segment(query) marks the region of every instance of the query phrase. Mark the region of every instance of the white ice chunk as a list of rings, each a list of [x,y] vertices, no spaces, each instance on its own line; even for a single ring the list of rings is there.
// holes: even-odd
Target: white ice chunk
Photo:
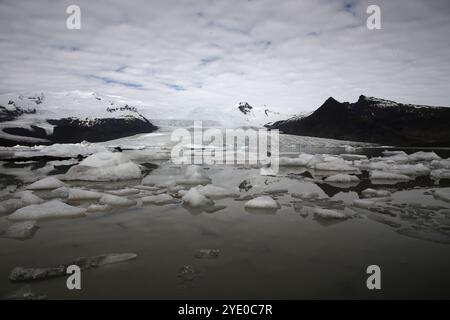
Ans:
[[[357,176],[345,174],[337,174],[328,177],[324,180],[327,182],[336,183],[350,183],[359,182],[360,180]]]
[[[429,152],[419,151],[408,156],[409,160],[412,161],[425,161],[440,160],[441,158],[434,152]]]
[[[432,179],[438,180],[443,179],[450,179],[450,170],[440,169],[436,170],[431,171],[430,175]]]
[[[354,167],[347,164],[346,164],[344,160],[341,159],[339,160],[327,162],[317,163],[312,167],[317,170],[330,171],[339,171],[352,172],[356,172],[359,170]]]
[[[72,206],[66,204],[60,201],[56,200],[51,201],[37,205],[31,205],[17,210],[12,214],[8,216],[8,219],[13,221],[34,220],[46,219],[57,218],[63,218],[74,217],[82,215],[85,213],[86,209]]]
[[[69,189],[68,196],[68,200],[78,201],[81,200],[93,200],[100,199],[103,195],[104,194],[98,192],[80,189]]]
[[[408,176],[399,174],[375,170],[375,171],[370,172],[370,179],[377,180],[386,180],[405,181],[409,181],[410,179]]]
[[[387,197],[391,196],[391,193],[389,191],[385,190],[378,190],[369,188],[362,191],[362,194],[364,198],[374,198]]]
[[[280,207],[279,203],[272,198],[268,196],[262,196],[255,198],[245,203],[245,208],[258,209],[277,209]]]
[[[318,208],[314,208],[313,211],[314,214],[321,218],[326,219],[344,219],[349,218],[345,212],[335,210]]]
[[[138,165],[131,162],[127,162],[116,166],[108,167],[89,167],[81,165],[75,166],[70,168],[66,174],[64,178],[65,180],[86,181],[97,181],[101,182],[114,181],[129,180],[140,179],[142,175],[141,171]]]
[[[215,203],[213,201],[207,198],[202,194],[199,192],[197,188],[192,188],[187,192],[186,192],[182,198],[183,202],[187,205],[193,207],[202,207],[212,205]]]
[[[294,158],[282,157],[280,157],[279,162],[279,166],[307,166],[308,162],[312,160],[314,157],[313,155],[304,153],[301,153],[298,157]]]
[[[52,177],[48,177],[37,181],[26,187],[26,189],[31,190],[45,190],[56,189],[65,186],[65,183],[64,183],[56,178]]]
[[[123,197],[113,195],[105,194],[99,199],[100,204],[109,205],[113,207],[127,207],[136,205],[138,203],[134,200],[133,200]]]
[[[40,228],[37,226],[35,221],[24,221],[22,222],[18,222],[11,225],[8,229],[1,233],[0,234],[1,237],[5,238],[9,238],[19,240],[25,240],[30,238],[33,237],[34,233]]]
[[[195,165],[191,165],[186,168],[185,179],[183,180],[178,181],[179,184],[196,184],[194,185],[203,184],[208,184],[212,181],[211,180],[202,167]]]
[[[96,153],[88,157],[81,162],[80,161],[80,165],[84,166],[100,168],[103,167],[108,167],[120,165],[129,162],[130,160],[124,153],[118,152],[99,152],[101,153]]]

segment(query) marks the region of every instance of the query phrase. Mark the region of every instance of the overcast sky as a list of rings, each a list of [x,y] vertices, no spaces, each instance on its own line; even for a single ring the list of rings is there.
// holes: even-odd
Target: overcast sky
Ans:
[[[85,90],[118,95],[140,100],[153,107],[177,107],[181,112],[193,108],[227,108],[245,100],[256,106],[266,106],[288,113],[295,113],[316,109],[330,95],[341,101],[354,101],[362,94],[411,103],[450,106],[450,1],[446,0],[336,0],[208,0],[100,1],[0,0],[0,92]],[[67,30],[66,25],[66,7],[75,3],[81,7],[81,30]],[[368,30],[366,26],[368,4],[378,4],[381,8],[382,30]]]

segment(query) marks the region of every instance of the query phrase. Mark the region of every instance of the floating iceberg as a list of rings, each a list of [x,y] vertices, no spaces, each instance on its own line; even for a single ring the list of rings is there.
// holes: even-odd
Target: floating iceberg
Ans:
[[[18,222],[13,224],[6,230],[4,232],[0,233],[0,237],[7,238],[9,238],[19,240],[26,240],[32,238],[37,230],[40,228],[37,226],[35,221],[25,221],[23,222]]]
[[[433,195],[435,198],[443,201],[450,202],[450,191],[438,190],[434,192]]]
[[[371,172],[370,173],[370,179],[377,180],[386,180],[405,181],[409,181],[410,179],[407,175],[403,175],[394,173],[381,171],[376,170]]]
[[[378,190],[369,188],[364,190],[361,193],[364,198],[376,198],[387,197],[391,196],[391,193],[389,191],[385,190]]]
[[[128,207],[136,205],[138,203],[134,200],[133,200],[123,197],[116,196],[114,195],[105,194],[100,198],[99,203],[105,205],[109,205],[113,207]]]
[[[258,209],[277,209],[280,207],[279,203],[272,198],[268,196],[262,196],[255,198],[245,203],[245,208]]]
[[[143,176],[140,167],[136,164],[130,161],[129,158],[122,153],[118,152],[102,152],[100,153],[91,155],[91,156],[83,160],[79,165],[71,167],[65,175],[64,180],[93,181],[98,181],[103,182],[139,179]]]
[[[356,183],[360,181],[360,180],[357,176],[345,174],[337,174],[328,177],[324,180],[327,182],[336,183]]]
[[[229,197],[239,197],[239,194],[236,192],[228,191],[227,189],[209,184],[205,186],[200,185],[200,186],[194,187],[196,188],[198,192],[207,197],[211,199],[217,199]],[[189,191],[181,190],[180,189],[179,194],[183,195],[187,193]]]
[[[195,165],[191,165],[186,168],[185,177],[185,179],[176,182],[179,184],[198,185],[205,185],[211,183],[211,180],[202,167]]]
[[[209,206],[214,204],[214,202],[206,197],[201,193],[199,192],[197,188],[194,187],[184,194],[182,198],[184,204],[189,206],[192,207],[202,207]]]
[[[340,160],[333,161],[320,163],[317,163],[312,167],[317,170],[328,171],[337,171],[354,172],[358,172],[358,169],[354,167],[347,164],[344,160],[340,159]]]
[[[12,221],[37,220],[43,219],[62,218],[66,218],[80,216],[85,213],[86,209],[76,207],[68,205],[58,200],[54,200],[38,205],[32,205],[16,210],[15,212],[8,216],[8,219]]]
[[[426,161],[439,160],[441,159],[437,154],[433,152],[429,152],[419,151],[408,156],[409,160],[412,161]]]
[[[103,195],[104,194],[98,192],[80,189],[69,189],[68,192],[68,200],[76,201],[85,200],[95,200],[100,199]]]
[[[65,186],[65,183],[64,183],[56,178],[52,177],[48,177],[41,180],[39,180],[26,187],[27,190],[45,190],[56,189]]]
[[[335,210],[318,208],[314,208],[313,211],[314,214],[319,217],[325,219],[344,219],[349,218],[345,212],[343,212]]]

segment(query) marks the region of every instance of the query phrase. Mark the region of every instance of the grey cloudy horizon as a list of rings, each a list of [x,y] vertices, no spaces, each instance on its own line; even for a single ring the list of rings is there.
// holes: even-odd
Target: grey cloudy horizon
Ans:
[[[141,101],[149,106],[181,111],[204,109],[212,110],[232,107],[242,100],[256,106],[266,106],[285,113],[299,113],[314,110],[331,96],[341,101],[355,101],[362,94],[408,103],[450,106],[450,0],[383,0],[377,1],[355,0],[325,0],[311,1],[289,0],[226,0],[104,1],[2,0],[0,6],[0,93],[15,92],[83,90],[122,96]],[[380,5],[382,14],[382,30],[369,30],[366,26],[366,7],[371,4]],[[66,25],[66,7],[74,3],[81,7],[81,30],[67,30]]]

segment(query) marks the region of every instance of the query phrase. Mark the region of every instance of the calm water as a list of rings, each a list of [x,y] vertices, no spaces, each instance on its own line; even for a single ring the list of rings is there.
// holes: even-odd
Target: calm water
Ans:
[[[241,197],[277,189],[288,189],[271,195],[282,205],[276,212],[244,210],[245,202],[230,198],[215,200],[216,204],[227,208],[211,213],[177,204],[160,206],[147,205],[79,218],[39,222],[40,228],[31,240],[22,241],[0,238],[0,296],[5,297],[18,290],[31,290],[51,298],[77,299],[82,298],[196,299],[242,299],[351,298],[450,298],[450,244],[436,242],[436,238],[450,241],[450,204],[423,193],[432,188],[449,188],[447,181],[441,181],[439,186],[427,178],[419,178],[415,181],[393,185],[372,185],[365,174],[360,175],[360,185],[341,188],[310,181],[317,173],[298,168],[282,168],[277,177],[262,177],[257,169],[226,165],[204,167],[215,185],[235,190],[246,179],[253,187],[247,191],[240,190]],[[82,272],[82,291],[68,291],[65,277],[25,283],[13,283],[8,280],[9,273],[16,266],[40,267],[56,265],[70,261],[78,257],[121,252],[133,252],[139,254],[136,260]],[[351,203],[368,186],[393,191],[393,200],[387,203],[389,214],[354,208]],[[158,183],[174,181],[184,174],[184,168],[171,165],[165,161],[150,161],[160,166],[150,173]],[[309,210],[313,207],[351,210],[356,216],[345,220],[325,220],[317,217]],[[374,264],[381,266],[382,291],[369,291],[366,286],[366,267]],[[141,181],[129,181],[121,184],[79,183],[75,185],[101,190],[136,186]],[[205,248],[217,249],[221,251],[217,259],[197,259],[197,250]],[[302,192],[318,192],[320,199],[300,201],[291,194]],[[181,268],[189,264],[196,272],[186,280],[178,276]],[[3,167],[3,174],[12,174],[3,180],[5,184],[14,184],[12,177],[20,169]],[[378,153],[381,149],[369,148],[357,152]],[[49,197],[48,192],[36,192],[40,197]],[[0,227],[10,224],[2,217]],[[71,203],[85,207],[88,202]],[[318,152],[334,153],[320,148]],[[401,230],[416,230],[413,234]],[[333,148],[340,154],[341,149]]]

